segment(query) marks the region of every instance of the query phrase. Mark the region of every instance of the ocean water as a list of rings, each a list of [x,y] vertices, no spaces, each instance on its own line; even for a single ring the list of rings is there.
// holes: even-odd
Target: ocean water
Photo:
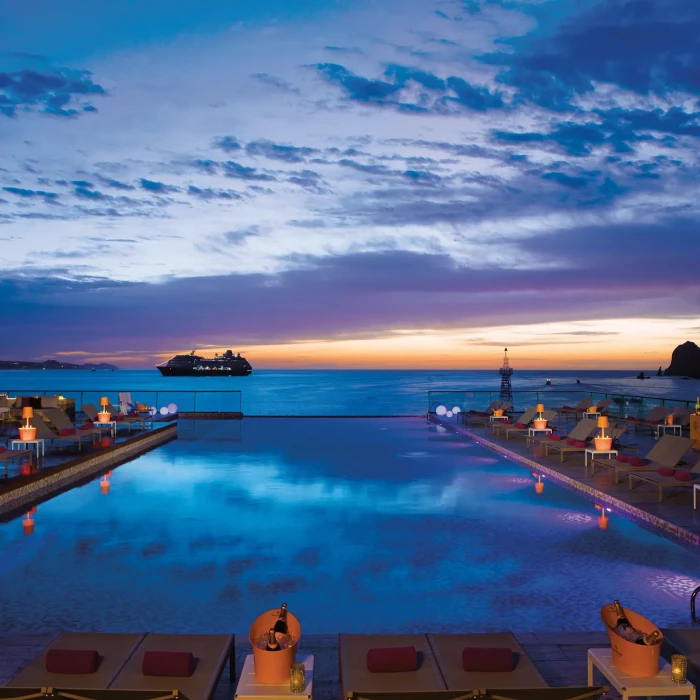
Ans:
[[[428,391],[495,392],[493,398],[498,398],[500,379],[498,370],[257,370],[247,377],[199,377],[165,378],[156,369],[111,371],[15,370],[0,371],[0,392],[7,390],[10,394],[36,392],[60,393],[88,402],[97,402],[106,392],[114,402],[118,391],[131,391],[132,398],[160,407],[172,402],[184,410],[243,410],[246,415],[422,415],[428,409]],[[534,392],[515,401],[517,406],[530,405],[536,398],[551,406],[577,400],[576,391],[606,392],[693,401],[700,393],[700,381],[668,377],[654,377],[642,381],[635,378],[640,370],[582,371],[520,371],[516,368],[512,381],[514,391]],[[475,394],[469,397],[462,396],[463,408],[481,408],[489,404],[492,398],[485,394]],[[223,392],[240,391],[240,405],[238,397]],[[546,378],[552,379],[552,387],[545,387]],[[194,406],[192,392],[199,392]]]
[[[242,421],[179,421],[179,438],[113,470],[107,494],[97,479],[38,505],[33,535],[24,535],[21,519],[0,524],[0,626],[4,631],[51,630],[246,633],[255,616],[284,602],[300,619],[305,633],[530,630],[601,630],[600,607],[617,599],[661,625],[688,625],[690,592],[700,583],[700,555],[645,530],[611,511],[607,529],[599,529],[595,504],[548,481],[539,495],[529,470],[421,418],[247,418]]]

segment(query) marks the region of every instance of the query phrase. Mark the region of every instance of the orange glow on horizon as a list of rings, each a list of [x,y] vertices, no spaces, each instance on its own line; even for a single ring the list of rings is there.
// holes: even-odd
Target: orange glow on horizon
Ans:
[[[672,350],[679,344],[696,336],[699,319],[621,319],[451,330],[413,329],[387,331],[381,337],[299,341],[286,343],[237,346],[198,345],[198,355],[211,356],[230,348],[246,357],[256,369],[493,369],[501,366],[503,347],[508,347],[512,366],[516,369],[650,369],[669,366]],[[77,350],[65,351],[56,354],[81,356],[79,362],[110,362],[124,368],[150,368],[176,354],[188,354],[194,346],[194,342],[186,347],[157,352],[120,351],[104,355]]]

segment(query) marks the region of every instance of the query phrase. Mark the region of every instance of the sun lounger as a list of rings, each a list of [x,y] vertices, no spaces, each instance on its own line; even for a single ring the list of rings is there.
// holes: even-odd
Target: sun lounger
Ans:
[[[47,419],[54,426],[56,430],[77,429],[66,413],[62,410],[57,408],[41,408],[38,412]],[[80,430],[80,433],[85,436],[91,435],[101,437],[103,431],[107,427],[99,428],[97,423],[95,427],[87,430]]]
[[[586,450],[592,448],[593,444],[590,439],[598,429],[594,427],[586,440],[572,440],[573,444],[566,440],[552,443],[547,443],[545,452],[548,456],[550,450],[560,453],[560,460],[563,464],[565,456],[573,454],[584,454]],[[622,434],[626,431],[626,426],[608,428],[608,437],[613,438],[613,443],[620,438]]]
[[[343,698],[351,698],[355,694],[382,692],[428,691],[445,690],[446,686],[435,659],[427,637],[423,634],[377,635],[339,634],[339,672]],[[381,648],[414,646],[419,656],[419,670],[390,673],[374,673],[369,671],[367,665],[367,653],[370,649]]]
[[[115,421],[115,426],[126,426],[130,433],[132,424],[140,424],[145,427],[146,423],[150,421],[150,416],[146,417],[142,416],[124,416],[115,419],[115,416],[121,416],[109,404],[107,408],[110,415],[110,421]],[[98,410],[94,404],[87,403],[82,405],[82,409],[88,419],[99,425]]]
[[[50,428],[48,424],[39,416],[34,418],[32,424],[36,429],[36,438],[44,440],[58,441],[66,443],[78,443],[78,450],[82,450],[82,440],[90,442],[95,438],[95,431],[86,431],[76,430],[74,434],[61,435]]]
[[[587,410],[587,409],[593,402],[592,398],[588,397],[584,397],[574,407],[566,405],[555,409],[557,412],[566,417],[570,416],[577,417],[581,413]]]
[[[635,431],[640,427],[648,428],[650,430],[663,421],[671,411],[668,407],[658,406],[651,409],[644,418],[637,418],[632,416],[628,416],[624,420],[629,427],[633,426]]]
[[[536,436],[530,439],[534,442],[545,446],[545,454],[548,454],[548,447],[551,445],[556,445],[563,441],[570,440],[579,441],[585,441],[597,430],[596,422],[586,418],[582,418],[572,429],[565,438],[555,439],[560,436],[552,437],[552,435]]]
[[[4,466],[5,478],[8,478],[9,472],[9,462],[15,459],[20,459],[25,456],[29,456],[30,464],[32,461],[32,454],[30,450],[5,450],[4,452],[0,452],[0,462],[4,462]]]
[[[527,423],[519,419],[517,422],[513,423],[502,424],[498,434],[504,434],[507,440],[508,440],[517,435],[526,436],[529,427],[531,427],[532,421]],[[543,419],[547,420],[549,426],[557,417],[557,413],[552,410],[547,410],[542,413]],[[533,420],[537,417],[536,411]],[[526,427],[518,427],[518,425],[523,425]]]
[[[113,420],[118,420],[117,425],[126,425],[131,433],[131,425],[137,425],[146,426],[147,420],[144,416],[129,414],[119,413],[110,403],[106,407]]]
[[[634,488],[634,481],[649,483],[658,487],[658,499],[660,503],[663,499],[663,488],[670,488],[694,487],[695,484],[700,483],[700,460],[689,470],[672,470],[673,474],[661,474],[659,470],[646,472],[631,472],[629,475],[629,489]],[[676,475],[684,472],[691,474],[689,480],[683,480],[676,478]],[[665,469],[673,469],[669,467]]]
[[[505,688],[527,688],[548,687],[547,683],[511,632],[468,634],[428,634],[428,640],[448,689],[468,689],[492,687]],[[515,656],[514,663],[514,670],[507,672],[471,672],[463,670],[462,653],[465,647],[494,648],[493,647],[510,648]]]
[[[45,697],[54,700],[189,700],[179,691],[166,690],[150,691],[120,691],[109,689],[79,689],[62,686],[45,686],[33,688],[22,688],[0,687],[0,699],[7,700],[40,700]]]
[[[144,638],[145,634],[111,634],[63,632],[6,685],[16,688],[39,687],[45,686],[84,689],[108,688],[118,675]],[[95,673],[77,674],[52,673],[46,670],[46,661],[49,651],[55,649],[69,649],[96,650],[100,657],[99,664]]]
[[[614,484],[619,484],[619,474],[629,472],[657,471],[662,467],[675,467],[694,443],[693,439],[669,435],[664,435],[645,456],[645,465],[634,465],[627,462],[621,462],[617,459],[604,459],[594,458],[591,464],[591,474],[599,466],[614,471]]]
[[[498,409],[501,404],[501,400],[495,400],[487,407],[485,411],[476,411],[472,410],[464,411],[460,414],[464,423],[475,421],[480,421],[484,418],[488,419],[488,416],[492,415],[494,411]]]
[[[167,634],[148,634],[138,647],[110,686],[110,690],[132,691],[137,690],[169,690],[175,688],[189,700],[206,700],[213,695],[227,662],[230,662],[230,676],[232,683],[235,675],[235,644],[233,635]],[[196,664],[193,675],[189,677],[147,676],[142,673],[143,656],[146,651],[172,651],[191,652],[195,658]]]
[[[493,421],[491,424],[492,433],[499,435],[504,433],[509,427],[513,427],[516,423],[521,424],[526,426],[536,417],[537,413],[535,408],[530,407],[526,409],[524,413],[513,421],[512,423],[508,421]]]

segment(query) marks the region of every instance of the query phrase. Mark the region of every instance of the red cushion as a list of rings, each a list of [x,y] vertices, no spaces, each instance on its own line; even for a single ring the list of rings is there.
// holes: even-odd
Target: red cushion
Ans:
[[[502,648],[496,647],[491,648],[469,647],[464,647],[462,654],[462,661],[464,670],[470,672],[511,672],[514,668],[513,653],[511,649],[506,647]]]
[[[575,439],[571,438],[567,438],[566,440],[566,444],[572,446],[577,442]]]
[[[636,457],[630,457],[629,460],[629,464],[633,466],[637,466],[638,467],[643,466],[646,464],[646,460],[644,458]]]
[[[407,647],[375,648],[368,650],[367,655],[367,667],[370,672],[377,673],[383,673],[417,671],[418,665],[418,659],[416,650],[414,646],[405,646]]]
[[[632,421],[637,422],[641,419],[637,418],[639,417],[629,416],[627,418],[628,421]]]
[[[565,405],[561,407],[563,408],[561,409],[573,410],[573,407],[567,405]]]
[[[662,467],[658,469],[658,473],[663,476],[673,476],[674,472],[674,469],[669,467]]]
[[[616,458],[617,461],[623,463],[629,463],[630,458],[628,455],[622,454],[618,454]]]
[[[99,653],[95,650],[53,649],[49,649],[46,658],[46,670],[51,673],[64,674],[91,674],[96,672],[99,664]]]
[[[31,407],[31,397],[21,397],[21,407],[23,408],[27,407]]]
[[[189,677],[193,675],[195,666],[194,658],[192,652],[166,651],[146,651],[143,656],[142,669],[143,676],[152,676]]]
[[[555,441],[560,441],[563,439],[562,436],[553,434],[550,434],[549,437],[550,440]]]
[[[653,420],[649,422],[652,424],[650,425],[660,425],[665,423],[665,421],[657,420]]]
[[[518,422],[517,421],[514,425],[514,427],[522,429],[524,429],[528,426],[526,424]]]
[[[73,435],[77,433],[76,428],[67,428],[65,429],[60,429],[58,433],[61,436]]]
[[[575,441],[574,444],[575,447],[580,448],[586,448],[587,446],[586,442],[582,441]]]
[[[112,422],[113,421],[114,421],[118,422],[123,420],[124,418],[125,417],[121,414],[116,414],[111,417]]]
[[[0,453],[4,453],[7,449],[5,446],[0,446]]]
[[[675,479],[686,482],[692,480],[692,476],[691,472],[683,470],[678,470],[675,474]]]
[[[92,429],[94,426],[95,425],[91,423],[87,423],[80,426],[79,426],[78,430],[80,430],[84,431]]]

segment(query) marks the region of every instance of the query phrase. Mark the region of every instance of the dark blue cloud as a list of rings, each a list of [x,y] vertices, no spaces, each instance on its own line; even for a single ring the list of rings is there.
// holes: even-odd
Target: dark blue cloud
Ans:
[[[552,22],[551,3],[530,7],[529,11],[539,22],[538,28],[524,36],[500,40],[511,50],[482,56],[482,61],[501,67],[499,80],[517,89],[521,97],[553,110],[562,111],[572,110],[574,97],[594,91],[594,83],[609,83],[645,95],[651,92],[661,95],[680,90],[700,95],[700,3],[694,0],[602,0],[577,13],[580,4],[565,2],[554,3],[564,19]]]
[[[210,188],[201,188],[191,185],[187,188],[187,193],[199,199],[206,200],[222,199],[227,200],[241,199],[241,195],[232,190],[217,190]]]
[[[542,175],[542,179],[554,181],[563,186],[576,189],[585,187],[589,184],[590,180],[583,177],[574,177],[561,172],[549,172]]]
[[[472,85],[461,78],[452,76],[445,80],[424,70],[390,63],[383,76],[390,80],[374,80],[358,76],[339,64],[325,63],[315,66],[328,82],[340,85],[351,100],[380,105],[388,105],[407,113],[446,112],[450,105],[458,105],[469,109],[482,111],[490,109],[499,109],[505,107],[501,93],[493,93],[485,87]],[[400,93],[411,85],[420,86],[424,91],[419,93],[417,97],[413,94],[403,99]]]
[[[89,72],[64,68],[47,69],[42,72],[26,69],[14,72],[0,72],[0,114],[10,117],[15,116],[19,110],[30,110],[36,105],[43,107],[43,113],[58,116],[77,116],[81,111],[67,106],[74,98],[105,94],[104,88],[93,82]]]
[[[259,172],[256,168],[244,166],[234,161],[227,161],[223,163],[224,173],[226,177],[248,180],[275,181],[273,180],[277,179],[270,175]]]
[[[109,197],[98,191],[93,189],[89,189],[85,187],[76,187],[74,191],[75,195],[80,198],[84,199],[97,200],[108,199]]]
[[[256,73],[249,76],[251,77],[267,86],[273,87],[281,91],[299,94],[299,90],[283,79],[278,77],[272,76],[266,73]]]
[[[237,151],[241,149],[242,147],[238,140],[233,137],[229,136],[223,136],[213,140],[213,144],[214,146],[223,150],[228,153]]]
[[[318,149],[307,147],[299,147],[275,143],[267,140],[249,142],[246,146],[246,153],[251,156],[260,156],[270,159],[293,163],[304,162],[306,158],[320,152]]]
[[[127,190],[131,190],[136,189],[132,185],[122,182],[112,178],[108,178],[97,174],[97,178],[103,185],[111,187],[115,189]]]
[[[154,181],[142,178],[139,181],[141,188],[150,192],[162,194],[179,191],[178,187],[167,185],[158,181]]]
[[[72,180],[71,183],[77,187],[92,188],[93,184],[87,181],[83,180]]]
[[[10,186],[6,186],[2,188],[4,191],[24,198],[41,197],[45,199],[55,199],[59,196],[57,193],[39,190],[34,190]]]

